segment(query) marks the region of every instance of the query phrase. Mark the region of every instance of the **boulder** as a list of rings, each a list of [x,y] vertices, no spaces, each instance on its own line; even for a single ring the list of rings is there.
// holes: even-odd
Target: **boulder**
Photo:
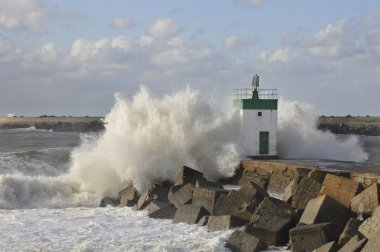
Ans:
[[[182,222],[189,224],[194,224],[198,223],[201,218],[206,215],[209,215],[209,213],[204,207],[187,204],[188,205],[183,205],[178,208],[175,214],[173,221],[173,223],[177,223]]]
[[[236,230],[238,231],[233,232],[230,236],[226,241],[226,245],[225,246],[230,249],[234,252],[256,252],[264,250],[267,248],[267,245],[262,241],[258,238],[254,236],[251,234],[246,233],[240,230]]]
[[[341,204],[325,194],[314,199],[310,200],[308,204],[303,213],[299,222],[303,224],[314,224],[326,222],[330,222],[336,226],[339,233],[340,234],[347,222],[353,215],[351,211]]]
[[[367,238],[369,239],[373,238],[376,233],[380,230],[380,206],[377,206],[372,216],[373,217],[371,217],[367,219],[359,226],[358,231],[362,234]]]
[[[223,189],[222,189],[207,187],[196,187],[193,192],[192,204],[195,205],[199,206],[203,206],[207,211],[212,212],[212,211],[217,200],[221,194],[226,194],[229,192]]]
[[[192,184],[188,183],[188,184],[179,185],[171,187],[168,194],[168,201],[172,204],[176,206],[177,208],[184,204],[191,203],[191,201],[193,196],[193,192],[194,188]]]
[[[371,239],[369,239],[367,243],[362,250],[362,252],[370,252],[379,251],[380,245],[380,230],[378,230],[377,233],[375,233]]]
[[[240,227],[246,224],[248,221],[238,217],[231,215],[221,215],[217,216],[209,216],[207,226],[208,226],[208,230],[211,232],[222,230],[226,230],[237,227]]]
[[[292,252],[299,252],[312,251],[318,248],[327,243],[337,239],[338,233],[335,227],[330,223],[318,223],[320,224],[302,225],[298,226],[290,230],[289,233]]]
[[[309,200],[313,199],[314,198],[318,195],[320,191],[322,186],[320,183],[313,179],[307,177],[303,177],[298,185],[296,190],[293,196],[292,197],[292,206],[295,208],[301,209],[305,209]]]
[[[358,229],[359,227],[363,222],[359,220],[352,218],[350,218],[345,227],[339,238],[339,242],[338,243],[340,247],[344,246],[351,238],[357,234],[358,234]]]
[[[313,251],[314,252],[336,252],[338,249],[337,243],[335,241],[331,241],[333,242],[330,242],[324,245]]]
[[[297,188],[297,183],[295,179],[293,179],[284,190],[284,191],[281,198],[283,202],[290,203],[291,201],[291,199]]]
[[[203,173],[200,172],[188,167],[184,166],[183,166],[179,172],[178,174],[174,185],[180,185],[190,183],[194,185],[195,185],[196,181],[199,180],[204,180]]]
[[[169,219],[173,219],[176,212],[176,207],[173,205],[167,202],[163,202],[158,200],[153,200],[155,201],[150,202],[147,208],[148,208],[148,215],[150,218]]]
[[[351,210],[357,213],[372,213],[375,209],[380,203],[380,184],[376,183],[375,183],[351,199]]]
[[[358,235],[356,235],[350,239],[339,251],[340,252],[360,252],[364,246],[367,242],[368,241],[366,238],[360,239]]]
[[[118,198],[114,199],[116,198],[106,197],[105,197],[101,200],[100,205],[100,207],[105,207],[109,205],[112,206],[116,206],[120,204],[120,200]]]
[[[254,221],[246,225],[246,233],[250,233],[259,238],[269,245],[282,246],[287,244],[289,240],[289,235],[288,235],[292,220],[291,217],[282,217],[274,215],[269,215],[267,216],[260,216]]]
[[[357,195],[362,188],[359,183],[350,179],[343,177],[336,176],[331,174],[327,174],[323,182],[320,194],[321,195],[325,194],[336,200],[338,202],[348,208],[350,208],[351,204],[351,199]]]
[[[132,206],[137,203],[137,202],[139,198],[139,194],[136,188],[132,185],[129,186],[119,192],[118,195],[120,199],[120,203],[119,206],[122,207],[128,206]]]

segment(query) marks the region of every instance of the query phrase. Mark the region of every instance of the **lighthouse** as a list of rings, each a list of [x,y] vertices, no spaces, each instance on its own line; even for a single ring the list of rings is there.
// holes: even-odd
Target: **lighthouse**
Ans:
[[[242,144],[248,156],[254,158],[270,158],[277,157],[277,110],[278,106],[277,91],[276,89],[259,89],[259,76],[254,74],[252,81],[252,88],[234,89],[234,102],[240,109],[240,113],[242,132]]]

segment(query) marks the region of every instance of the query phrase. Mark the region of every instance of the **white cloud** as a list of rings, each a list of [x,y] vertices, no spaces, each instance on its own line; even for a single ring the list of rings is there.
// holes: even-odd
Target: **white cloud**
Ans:
[[[0,27],[12,31],[31,31],[41,33],[46,31],[44,23],[49,15],[48,11],[40,0],[1,0],[0,17]]]
[[[127,17],[119,17],[115,19],[114,18],[112,25],[114,28],[123,29],[127,28],[131,28],[135,26],[135,24],[131,18]]]
[[[296,56],[290,54],[289,48],[284,48],[276,50],[272,53],[271,53],[266,50],[264,50],[260,53],[259,58],[263,61],[267,63],[282,62],[287,62],[291,60],[291,59]]]
[[[230,49],[245,48],[250,46],[256,43],[256,38],[254,37],[249,37],[245,40],[243,40],[237,35],[232,35],[225,38],[224,42],[224,46],[226,49]]]
[[[149,29],[149,35],[153,37],[154,38],[160,39],[169,37],[170,36],[177,34],[178,30],[178,28],[173,20],[169,19],[159,19],[155,21],[155,22]]]

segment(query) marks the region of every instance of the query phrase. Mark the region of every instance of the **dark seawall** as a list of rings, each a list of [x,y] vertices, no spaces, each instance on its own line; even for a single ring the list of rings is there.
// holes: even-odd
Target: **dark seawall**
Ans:
[[[327,117],[321,116],[318,121],[318,128],[322,130],[328,130],[336,134],[352,134],[359,135],[376,136],[380,136],[380,117],[368,117],[370,116],[362,117],[358,117],[360,116],[355,117],[351,116],[341,117]]]
[[[96,132],[104,130],[104,126],[103,117],[65,117],[45,116],[40,117],[0,117],[0,129],[6,129],[27,128],[34,127],[41,130],[52,130],[58,132]]]

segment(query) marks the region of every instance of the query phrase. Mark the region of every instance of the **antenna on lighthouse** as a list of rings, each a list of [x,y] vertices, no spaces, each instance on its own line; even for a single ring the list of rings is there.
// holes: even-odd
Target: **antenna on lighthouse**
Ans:
[[[258,90],[257,89],[259,86],[259,77],[256,73],[254,76],[253,74],[252,84],[252,88],[253,86],[254,90]]]

